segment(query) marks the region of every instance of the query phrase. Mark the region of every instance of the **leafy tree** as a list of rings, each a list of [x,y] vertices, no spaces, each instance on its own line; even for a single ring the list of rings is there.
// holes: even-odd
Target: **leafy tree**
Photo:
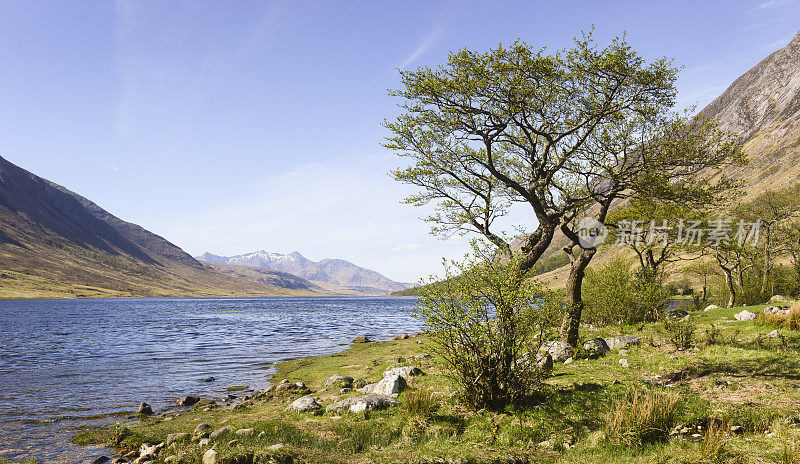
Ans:
[[[434,203],[438,211],[427,219],[434,223],[432,233],[446,235],[473,232],[483,235],[506,256],[512,255],[510,243],[493,227],[497,218],[504,216],[515,203],[529,208],[533,230],[527,230],[521,248],[520,270],[527,271],[533,267],[548,247],[563,218],[576,208],[591,200],[595,193],[579,188],[583,178],[578,168],[584,159],[581,155],[587,143],[603,127],[607,135],[623,113],[646,107],[671,104],[675,95],[675,71],[666,58],[647,63],[620,38],[601,50],[587,34],[576,41],[572,48],[549,54],[519,41],[508,47],[502,45],[483,53],[465,49],[451,54],[445,65],[401,72],[402,88],[391,94],[403,99],[401,114],[393,121],[384,124],[392,133],[385,146],[411,161],[410,166],[395,170],[393,174],[398,181],[419,187],[419,192],[406,200],[417,206]]]

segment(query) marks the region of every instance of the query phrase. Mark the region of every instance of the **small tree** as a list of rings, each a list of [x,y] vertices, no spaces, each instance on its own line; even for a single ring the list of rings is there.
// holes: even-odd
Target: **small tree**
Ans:
[[[437,351],[448,367],[451,377],[458,386],[466,403],[472,407],[501,409],[522,399],[531,392],[539,375],[533,357],[554,326],[551,307],[541,289],[535,282],[525,279],[516,259],[500,260],[496,254],[477,249],[474,257],[461,263],[454,262],[446,266],[446,279],[432,282],[421,288],[415,316],[424,321]]]

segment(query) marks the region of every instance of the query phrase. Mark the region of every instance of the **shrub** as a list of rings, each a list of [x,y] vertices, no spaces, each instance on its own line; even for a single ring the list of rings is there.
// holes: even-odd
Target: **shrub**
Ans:
[[[529,355],[536,352],[543,341],[554,333],[557,307],[535,282],[525,278],[518,270],[516,259],[500,260],[489,251],[482,250],[476,246],[474,258],[445,266],[445,280],[421,288],[415,316],[423,320],[434,344],[434,348],[448,367],[447,371],[459,388],[462,398],[469,407],[502,409],[521,400],[528,395],[537,384],[538,373]]]
[[[634,272],[629,261],[618,258],[596,269],[587,271],[582,290],[586,307],[584,314],[584,321],[603,325],[614,324],[632,324],[656,319],[659,312],[666,302],[667,293],[661,284],[661,279],[657,276],[651,276],[641,270]]]
[[[670,342],[679,350],[684,350],[690,348],[693,342],[694,334],[697,326],[691,318],[677,319],[666,318],[663,323],[665,331]]]
[[[670,430],[674,427],[678,410],[678,395],[673,391],[666,392],[659,390],[642,390],[620,396],[612,402],[611,410],[604,416],[604,430],[607,438],[613,443],[639,447],[649,444],[668,440]]]

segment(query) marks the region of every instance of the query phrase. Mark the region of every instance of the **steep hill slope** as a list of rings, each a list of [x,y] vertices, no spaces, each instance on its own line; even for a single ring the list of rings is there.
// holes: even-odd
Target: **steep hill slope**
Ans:
[[[311,293],[308,289],[278,286],[225,275],[197,261],[167,240],[140,227],[117,218],[87,199],[25,170],[0,157],[0,298],[31,297],[160,296],[193,296],[286,295]]]
[[[231,264],[258,267],[292,274],[307,280],[331,292],[347,294],[381,295],[409,288],[412,284],[395,282],[389,279],[375,271],[363,268],[344,260],[338,259],[324,259],[318,262],[307,259],[299,253],[284,254],[262,251],[229,257],[220,256],[206,253],[196,258],[199,260],[214,263]]]

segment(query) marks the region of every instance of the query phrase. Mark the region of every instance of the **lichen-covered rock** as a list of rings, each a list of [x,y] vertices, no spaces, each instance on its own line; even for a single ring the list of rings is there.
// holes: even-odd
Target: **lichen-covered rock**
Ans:
[[[589,358],[596,358],[601,356],[611,349],[603,338],[595,338],[586,341],[582,344],[583,348],[587,351]]]
[[[544,344],[541,350],[543,352],[550,355],[554,363],[561,363],[574,356],[574,350],[571,344],[558,341],[552,341]]]
[[[423,375],[423,371],[416,367],[412,366],[403,366],[399,367],[388,369],[383,373],[383,378],[398,375],[402,377],[407,379],[411,377],[419,375]]]
[[[354,379],[352,377],[335,374],[327,379],[324,384],[325,388],[333,386],[341,388],[352,388]]]
[[[365,408],[362,410],[378,410],[387,408],[399,404],[398,401],[390,396],[372,393],[367,395],[355,397],[347,398],[332,404],[326,408],[326,412],[350,411],[354,405],[357,409]]]
[[[625,336],[603,338],[610,350],[614,350],[623,348],[635,345],[639,345],[641,341],[639,337],[634,336],[630,335],[623,335]]]
[[[399,375],[389,375],[391,376],[386,376],[378,382],[372,393],[384,395],[391,395],[398,394],[404,390],[407,384],[404,378]]]
[[[756,316],[755,314],[749,311],[745,310],[742,311],[734,315],[734,318],[739,321],[750,321],[755,320]]]
[[[296,400],[285,409],[289,411],[302,412],[317,410],[321,408],[321,407],[312,396],[304,396]]]

